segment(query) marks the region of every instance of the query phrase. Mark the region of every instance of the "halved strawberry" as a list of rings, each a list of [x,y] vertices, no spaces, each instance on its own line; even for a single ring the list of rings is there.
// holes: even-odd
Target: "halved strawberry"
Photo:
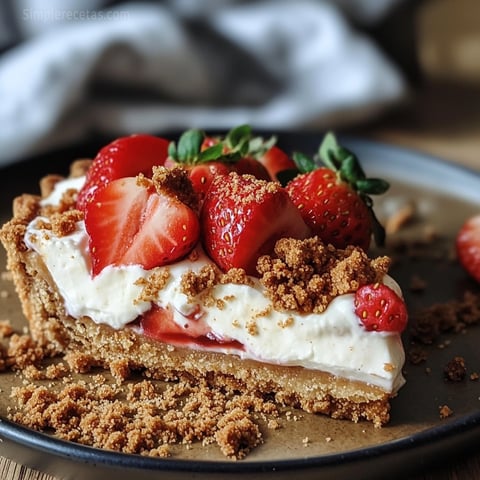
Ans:
[[[163,165],[167,157],[169,141],[163,138],[145,134],[137,134],[129,136],[118,138],[102,148],[95,157],[87,173],[85,183],[77,196],[77,208],[83,210],[94,194],[98,187],[102,187],[113,180],[124,177],[131,177],[141,173],[148,177],[152,176],[152,167]]]
[[[401,333],[405,329],[408,319],[407,309],[404,301],[389,287],[383,284],[377,283],[362,286],[355,292],[355,312],[367,331],[395,332]]]
[[[152,181],[144,178],[142,182],[132,176],[110,181],[106,186],[95,191],[91,200],[85,205],[85,224],[89,239],[89,245],[92,261],[92,274],[97,275],[108,265],[122,265],[137,264],[147,269],[173,262],[186,255],[198,241],[200,229],[198,218],[194,211],[173,195],[157,191]]]
[[[201,320],[201,311],[195,311],[190,315],[185,317],[184,323],[179,325],[174,321],[172,306],[162,307],[155,304],[151,309],[143,314],[139,319],[139,323],[145,335],[160,341],[178,345],[192,345],[206,347],[219,347],[238,350],[239,351],[244,350],[244,346],[237,341],[228,338],[221,338],[215,335],[209,326]]]
[[[199,318],[194,318],[194,314],[189,317],[185,317],[185,321],[183,325],[179,325],[174,321],[171,305],[166,308],[154,305],[150,310],[144,313],[140,319],[140,324],[147,335],[160,340],[166,340],[172,337],[187,336],[195,338],[205,336],[210,332],[210,328]]]
[[[203,242],[206,251],[222,270],[226,271],[233,267],[242,268],[250,275],[257,275],[256,266],[258,258],[262,255],[272,253],[277,240],[283,237],[291,237],[299,239],[307,238],[310,234],[310,230],[303,220],[298,210],[290,199],[285,189],[277,183],[257,179],[250,175],[239,175],[234,171],[228,175],[216,177],[206,195],[201,213]]]
[[[369,247],[373,233],[378,246],[384,242],[385,231],[376,218],[372,207],[373,203],[369,195],[384,193],[390,186],[383,179],[367,178],[355,155],[338,144],[333,134],[328,133],[321,145],[317,156],[312,159],[302,154],[295,153],[294,157],[299,169],[302,173],[291,180],[286,187],[288,192],[294,203],[299,209],[306,223],[323,242],[332,244],[337,248],[343,249],[350,245],[359,246],[366,251]]]
[[[466,220],[458,232],[456,239],[456,248],[458,260],[463,267],[469,274],[473,278],[478,282],[480,282],[480,214],[471,217]]]

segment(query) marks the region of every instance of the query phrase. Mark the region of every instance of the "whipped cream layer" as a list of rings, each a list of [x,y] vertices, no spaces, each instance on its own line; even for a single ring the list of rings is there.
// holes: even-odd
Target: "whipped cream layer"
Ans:
[[[58,237],[39,227],[49,219],[39,218],[30,222],[25,237],[26,245],[41,256],[64,300],[67,313],[76,318],[87,315],[95,322],[109,325],[116,329],[125,328],[141,315],[151,309],[154,303],[171,311],[175,322],[187,332],[193,330],[192,322],[202,322],[202,328],[209,332],[209,336],[220,340],[217,346],[207,347],[213,350],[274,364],[293,365],[325,371],[334,375],[375,385],[389,392],[395,392],[405,383],[401,371],[405,358],[400,334],[366,331],[354,311],[354,294],[347,294],[336,297],[322,314],[300,314],[295,312],[274,310],[258,279],[252,278],[252,284],[217,284],[208,295],[218,300],[205,306],[200,298],[192,299],[183,294],[181,286],[182,276],[189,271],[197,272],[211,261],[197,245],[198,258],[194,261],[187,259],[164,267],[169,273],[168,280],[153,302],[140,300],[142,289],[140,279],[147,279],[151,273],[137,265],[105,268],[97,277],[91,277],[87,235],[83,222],[78,222],[76,231],[64,237]],[[58,203],[62,189],[80,187],[82,180],[61,182],[49,198],[43,200],[43,204]],[[385,275],[384,281],[401,296],[400,286],[390,277]],[[224,346],[221,342],[235,340],[245,347],[241,350]],[[194,348],[206,348],[199,345]]]

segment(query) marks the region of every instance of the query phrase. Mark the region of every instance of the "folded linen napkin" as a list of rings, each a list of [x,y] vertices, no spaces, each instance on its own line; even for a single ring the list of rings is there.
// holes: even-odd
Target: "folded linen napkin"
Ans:
[[[248,3],[230,0],[182,1],[121,4],[102,10],[102,0],[52,2],[42,11],[33,0],[17,2],[17,17],[23,30],[23,40],[0,57],[0,166],[33,154],[86,138],[93,132],[114,136],[138,132],[161,132],[194,127],[220,129],[243,123],[265,129],[296,129],[311,126],[332,127],[354,121],[403,98],[407,88],[401,73],[369,38],[353,29],[346,14],[348,2],[333,2],[309,0],[265,0]],[[372,20],[395,1],[362,0],[366,8],[357,11]]]

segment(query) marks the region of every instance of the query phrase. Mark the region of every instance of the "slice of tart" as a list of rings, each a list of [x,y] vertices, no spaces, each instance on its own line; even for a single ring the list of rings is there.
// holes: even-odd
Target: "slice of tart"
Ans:
[[[13,219],[3,226],[0,236],[32,336],[50,355],[65,354],[80,372],[94,366],[109,368],[114,375],[125,378],[134,370],[162,380],[186,379],[194,383],[202,377],[217,388],[250,391],[274,397],[279,403],[354,421],[365,419],[380,427],[389,421],[390,400],[404,383],[402,372],[404,353],[400,335],[408,319],[400,288],[388,274],[390,261],[387,257],[369,258],[360,246],[334,247],[309,226],[288,191],[278,183],[254,178],[256,157],[229,137],[230,144],[189,133],[181,148],[165,150],[165,143],[143,135],[148,147],[137,137],[126,137],[104,148],[93,162],[74,162],[69,179],[51,175],[42,180],[42,196],[25,194],[14,200]],[[194,165],[178,166],[178,151],[202,157],[201,166],[209,165],[203,179]],[[162,167],[168,157],[172,168]],[[200,178],[197,189],[192,178]],[[141,150],[141,160],[134,155]]]

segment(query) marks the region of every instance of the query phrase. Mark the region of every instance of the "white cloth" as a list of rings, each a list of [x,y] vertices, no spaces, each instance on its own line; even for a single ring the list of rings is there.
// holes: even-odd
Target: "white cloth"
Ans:
[[[0,165],[74,141],[81,141],[94,132],[115,136],[137,132],[162,132],[194,127],[224,129],[243,123],[266,129],[295,129],[313,125],[333,127],[362,118],[404,97],[407,87],[402,75],[369,38],[355,31],[348,22],[343,10],[332,2],[309,0],[286,1],[268,0],[248,3],[220,0],[201,2],[141,3],[121,4],[107,10],[93,10],[102,6],[101,0],[88,0],[89,10],[74,6],[80,4],[74,0],[50,3],[58,6],[40,11],[34,0],[22,0],[17,3],[25,40],[0,57]],[[369,3],[378,7],[371,15],[377,15],[393,1],[374,0]]]

